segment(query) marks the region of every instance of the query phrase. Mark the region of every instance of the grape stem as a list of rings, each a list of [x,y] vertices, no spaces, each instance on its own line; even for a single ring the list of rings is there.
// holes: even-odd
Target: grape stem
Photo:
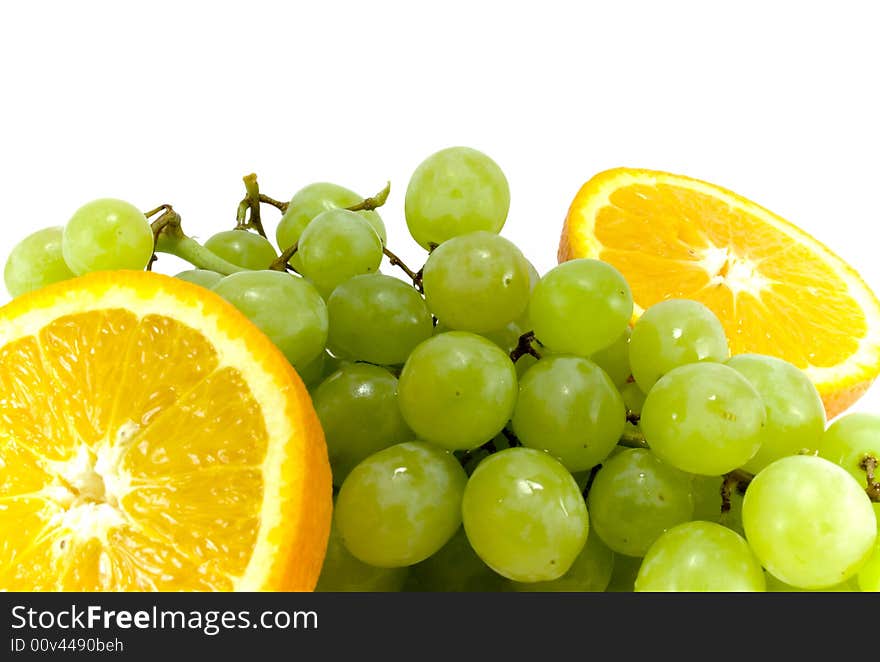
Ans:
[[[541,359],[541,355],[533,345],[537,340],[534,331],[528,331],[520,336],[516,345],[510,353],[510,359],[515,363],[521,358],[526,355],[530,355],[537,359]]]
[[[159,253],[171,254],[181,258],[198,268],[214,271],[222,275],[226,275],[247,270],[224,260],[191,238],[184,234],[181,225],[181,216],[169,205],[163,205],[148,213],[148,217],[165,210],[151,225],[154,238],[154,251],[147,269],[149,269]]]
[[[298,252],[298,241],[291,246],[283,251],[282,254],[271,263],[268,268],[270,270],[282,271],[286,272],[288,270],[296,271],[289,263],[290,259]]]
[[[243,181],[246,189],[246,196],[239,204],[236,216],[237,225],[235,229],[242,230],[254,229],[265,238],[266,234],[262,224],[260,207],[261,199],[256,173],[252,173],[243,177]]]
[[[880,463],[872,454],[867,454],[861,461],[859,465],[866,473],[866,480],[867,484],[866,491],[872,502],[880,502],[880,482],[875,478],[875,473]]]
[[[384,205],[390,193],[391,182],[389,180],[383,189],[375,195],[364,199],[360,202],[345,209],[348,211],[372,211]]]
[[[424,294],[423,279],[423,268],[416,272],[412,270],[396,255],[385,246],[383,246],[383,254],[387,256],[391,265],[396,266],[403,270],[412,281],[413,285],[420,293]]]
[[[264,194],[260,193],[259,196],[259,202],[267,204],[276,208],[282,212],[282,214],[286,212],[289,206],[289,203],[276,200]]]

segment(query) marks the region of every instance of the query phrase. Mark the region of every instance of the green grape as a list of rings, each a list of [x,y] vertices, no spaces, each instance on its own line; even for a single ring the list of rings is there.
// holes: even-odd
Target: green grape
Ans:
[[[765,571],[766,592],[780,592],[784,593],[803,592],[857,592],[860,590],[857,582],[851,579],[846,582],[822,589],[816,589],[812,591],[791,586],[774,577],[771,573]]]
[[[297,371],[305,386],[310,389],[323,381],[325,373],[328,353],[325,351],[320,354],[313,360]]]
[[[465,532],[474,550],[493,570],[511,580],[522,582],[557,580],[567,572],[583,549],[589,529],[589,519],[585,502],[573,477],[560,463],[545,453],[533,449],[518,447],[500,451],[481,462],[468,481],[462,505]]]
[[[820,440],[818,448],[819,456],[838,464],[850,473],[861,485],[866,486],[866,468],[861,464],[865,458],[870,456],[880,461],[880,416],[866,413],[853,413],[838,418],[824,433]],[[875,471],[875,478],[880,480],[880,466]]]
[[[857,586],[860,591],[865,592],[880,592],[880,536],[878,536],[873,550],[869,558],[862,567],[857,576]],[[880,503],[872,503],[878,525],[880,529]]]
[[[828,587],[844,582],[857,573],[871,554],[877,535],[877,523],[871,503],[862,486],[843,468],[820,457],[797,455],[777,460],[758,473],[748,486],[743,503],[743,525],[750,545],[765,568],[782,581],[798,588],[813,589]]]
[[[467,479],[465,472],[451,453],[423,442],[409,442],[386,448],[370,456],[354,468],[342,484],[337,498],[335,519],[346,548],[358,559],[378,567],[398,567],[412,565],[430,557],[444,546],[460,527],[462,520],[462,497]]]
[[[418,437],[452,450],[467,450],[475,448],[491,439],[503,429],[513,412],[517,396],[517,381],[515,368],[507,355],[490,341],[468,332],[448,332],[433,337],[420,344],[410,355],[401,373],[399,388],[399,403],[404,418]]]
[[[541,277],[538,271],[530,261],[526,260],[527,267],[529,274],[529,287],[530,293],[540,280]]]
[[[557,580],[528,583],[516,582],[509,582],[513,590],[519,592],[604,592],[610,582],[615,562],[615,555],[602,541],[599,536],[592,531],[588,536],[583,549],[577,557],[568,571]]]
[[[352,360],[359,360],[382,365],[393,365],[402,364],[417,345],[431,336],[433,332],[432,317],[420,294],[412,287],[396,278],[380,274],[367,274],[354,277],[344,282],[334,290],[328,301],[328,308],[330,323],[329,346],[336,355]]]
[[[224,277],[212,290],[231,303],[272,340],[294,367],[300,370],[317,358],[325,348],[328,331],[328,318],[325,302],[312,285],[304,279],[279,271],[258,271],[240,272]]]
[[[213,271],[201,269],[191,269],[176,274],[175,278],[199,285],[207,289],[211,289],[223,279],[222,275]]]
[[[519,385],[519,393],[512,419],[513,431],[525,446],[549,452],[571,471],[584,471],[602,462],[616,445],[622,433],[626,419],[622,398],[605,372],[591,361],[578,357],[559,355],[542,359],[526,372]]]
[[[528,315],[538,339],[555,353],[566,353],[586,357],[609,346],[623,334],[629,323],[633,309],[633,301],[630,289],[622,275],[611,265],[598,260],[585,258],[572,260],[559,265],[544,275],[533,290],[528,309]]]
[[[651,451],[644,449],[628,449],[605,461],[596,475],[588,495],[588,503],[593,531],[615,552],[641,558],[660,535],[672,527],[690,520],[693,516],[694,506],[690,476],[662,462]]]
[[[377,271],[381,262],[383,251],[382,241],[371,225],[356,213],[340,209],[320,213],[303,231],[299,241],[300,271],[323,292],[328,294],[341,283],[354,276]]]
[[[363,363],[348,363],[323,381],[312,393],[313,404],[323,428],[333,475],[334,484],[339,485],[356,465],[377,451],[412,439],[414,435],[404,421],[398,406],[398,380],[386,369]]]
[[[722,364],[705,362],[685,365],[672,370],[659,380],[647,395],[640,419],[640,426],[650,447],[661,459],[687,472],[712,476],[727,473],[745,464],[755,455],[760,445],[766,421],[766,411],[761,397],[752,385],[737,371]]]
[[[655,304],[647,309],[635,324],[630,341],[629,356],[633,377],[646,394],[660,378],[676,367],[703,361],[724,362],[730,354],[724,329],[715,314],[703,304],[695,301],[680,299],[672,299]]]
[[[274,248],[266,238],[258,234],[241,230],[231,230],[217,233],[204,242],[204,246],[216,255],[230,263],[245,269],[256,270],[264,270],[269,268],[278,256]]]
[[[606,588],[606,592],[624,592],[628,593],[635,592],[634,584],[642,562],[642,558],[619,555],[615,555],[614,561],[614,565],[610,581]]]
[[[764,402],[767,412],[767,422],[758,453],[743,467],[747,472],[756,473],[772,462],[785,456],[796,454],[803,450],[816,450],[824,431],[826,418],[823,403],[815,387],[806,374],[790,363],[774,357],[754,354],[741,354],[728,359],[727,365],[743,375],[756,389]]]
[[[520,336],[530,330],[529,321],[522,317],[518,319],[510,322],[503,327],[494,331],[481,333],[481,335],[494,343],[508,354],[518,345]],[[449,330],[445,325],[439,324],[438,325]]]
[[[607,373],[616,387],[621,390],[626,386],[630,377],[629,352],[629,342],[631,330],[628,326],[622,334],[608,346],[592,354],[589,358]]]
[[[426,302],[431,312],[451,328],[479,333],[497,330],[523,315],[529,300],[529,275],[527,263],[519,249],[506,239],[489,232],[472,232],[449,239],[432,252],[424,266],[423,281]]]
[[[4,270],[5,285],[10,295],[14,298],[26,293],[39,289],[50,284],[73,278],[74,274],[67,265],[62,254],[63,227],[50,227],[38,231],[26,237],[13,248],[7,260]]]
[[[645,555],[635,582],[635,592],[765,592],[766,584],[762,568],[745,539],[721,525],[710,522],[692,521],[673,527],[658,538]]]
[[[276,231],[276,243],[282,251],[292,247],[299,239],[306,226],[321,213],[328,210],[352,207],[362,202],[363,197],[350,190],[332,183],[319,182],[308,185],[296,193],[290,201],[287,208],[283,214]],[[386,229],[380,215],[374,210],[356,212],[371,224],[381,238],[383,245],[386,241]],[[297,270],[301,268],[299,256],[295,254],[290,262]]]
[[[637,416],[640,416],[643,408],[646,397],[635,382],[628,382],[620,391],[626,410]]]
[[[742,524],[742,507],[744,491],[733,481],[728,485],[729,509],[723,511],[722,486],[727,479],[723,476],[706,476],[692,475],[692,491],[694,498],[694,513],[692,519],[714,522],[726,527],[744,536],[744,532]]]
[[[317,592],[400,592],[408,576],[407,567],[393,568],[381,568],[364,563],[352,555],[345,547],[335,524],[331,528],[328,545],[321,572],[315,590]]]
[[[429,592],[497,592],[501,590],[504,579],[486,565],[473,550],[461,526],[454,536],[435,554],[418,564],[411,567],[406,589],[410,591]]]
[[[481,230],[496,233],[500,232],[506,220],[510,201],[510,193],[507,179],[498,165],[486,155],[474,149],[463,147],[451,147],[432,154],[417,167],[408,184],[405,197],[405,213],[407,225],[412,236],[422,247],[429,249],[431,244],[438,245],[455,236]]]
[[[62,251],[65,262],[74,274],[81,275],[92,272],[121,269],[142,270],[147,266],[153,254],[154,242],[151,226],[142,212],[132,205],[121,200],[106,198],[92,201],[79,208],[64,227],[62,238]]]

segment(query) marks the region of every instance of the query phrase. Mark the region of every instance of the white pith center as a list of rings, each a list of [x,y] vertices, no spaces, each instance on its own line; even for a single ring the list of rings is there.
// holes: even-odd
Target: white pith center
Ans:
[[[761,274],[758,267],[758,263],[748,258],[736,254],[728,247],[717,247],[711,245],[701,251],[702,255],[699,263],[709,276],[708,287],[724,285],[731,291],[735,301],[740,293],[748,293],[759,299],[762,291],[770,287],[771,281]]]

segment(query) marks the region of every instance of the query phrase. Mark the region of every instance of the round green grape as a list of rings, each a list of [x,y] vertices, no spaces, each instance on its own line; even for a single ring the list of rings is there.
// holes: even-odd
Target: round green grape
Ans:
[[[856,584],[859,590],[863,592],[880,592],[880,535],[878,537],[871,555],[859,571]],[[880,529],[880,503],[872,503],[878,524],[878,529]]]
[[[635,382],[628,382],[620,391],[623,401],[627,411],[637,416],[640,416],[643,408],[646,397]]]
[[[345,548],[337,527],[332,525],[328,545],[321,572],[315,590],[317,592],[396,592],[401,591],[408,576],[407,567],[393,568],[381,568],[369,565],[356,558]]]
[[[50,227],[38,231],[26,237],[13,248],[7,260],[4,270],[4,278],[7,291],[14,298],[54,283],[73,278],[74,274],[64,260],[62,252],[63,227]]]
[[[711,476],[722,475],[742,466],[752,458],[759,449],[766,420],[764,403],[756,390],[739,372],[723,364],[703,362],[690,364],[673,369],[658,381],[647,395],[640,419],[640,426],[651,449],[663,460],[687,472]]]
[[[207,289],[211,289],[223,279],[222,275],[213,271],[201,269],[191,269],[176,274],[175,278],[188,282],[199,285]]]
[[[439,245],[452,237],[480,230],[496,233],[500,232],[506,220],[509,208],[510,194],[507,180],[499,166],[485,154],[467,147],[451,147],[432,154],[417,167],[408,184],[405,197],[405,213],[407,225],[412,236],[422,247],[428,249],[433,245]]]
[[[588,536],[583,549],[567,572],[557,580],[528,583],[516,582],[509,582],[513,590],[519,592],[604,592],[610,582],[615,562],[615,555],[593,531]]]
[[[465,531],[474,551],[496,572],[511,580],[522,582],[548,581],[558,579],[567,572],[583,549],[589,530],[589,518],[584,500],[573,477],[560,463],[545,453],[533,449],[518,447],[499,452],[482,461],[467,482],[462,507]]]
[[[405,588],[409,591],[428,592],[499,592],[505,580],[485,564],[473,550],[462,526],[442,549],[424,561],[410,568],[408,580]]]
[[[621,391],[627,384],[631,375],[629,360],[629,345],[631,330],[628,326],[622,335],[605,348],[592,354],[589,358],[607,373],[616,387]]]
[[[880,416],[873,414],[859,412],[845,415],[835,420],[822,436],[818,445],[819,456],[835,463],[847,470],[861,485],[866,486],[866,467],[863,463],[866,458],[872,457],[880,462]],[[880,467],[874,470],[876,478],[880,480]]]
[[[611,345],[625,332],[633,312],[633,300],[629,286],[622,275],[611,264],[587,258],[572,260],[559,265],[544,275],[533,290],[527,313],[539,341],[556,353],[566,353],[586,357]]]
[[[507,355],[493,343],[479,336],[466,332],[448,332],[430,338],[415,348],[408,358],[400,375],[399,394],[400,407],[405,420],[421,439],[432,442],[450,450],[467,450],[475,448],[488,441],[502,430],[513,412],[517,396],[517,381],[515,368]]]
[[[131,270],[142,270],[147,266],[153,254],[154,244],[153,234],[150,224],[143,213],[131,204],[121,200],[106,198],[92,201],[79,208],[64,227],[62,238],[62,251],[65,262],[74,274],[83,275],[92,272],[122,269]]]
[[[278,256],[274,248],[266,238],[258,234],[241,230],[231,230],[217,233],[204,242],[204,246],[216,255],[230,263],[245,269],[256,270],[264,270],[269,268]]]
[[[540,360],[523,375],[519,387],[519,393],[512,419],[513,431],[525,446],[549,452],[571,471],[584,471],[602,462],[616,445],[624,428],[626,414],[621,396],[605,372],[589,360],[572,356],[556,355]]]
[[[727,365],[742,374],[756,389],[764,402],[767,412],[767,422],[758,453],[743,467],[747,472],[756,473],[772,462],[785,456],[796,454],[803,450],[816,450],[824,431],[826,420],[824,406],[817,390],[806,374],[790,363],[774,357],[754,354],[741,354],[728,359]]]
[[[346,548],[357,558],[368,564],[380,567],[397,567],[413,565],[431,556],[443,547],[455,533],[462,523],[462,497],[467,479],[465,472],[450,452],[422,442],[409,442],[390,447],[373,454],[354,468],[342,484],[336,501],[335,520]]]
[[[877,536],[877,523],[871,503],[863,487],[843,468],[822,458],[804,455],[784,457],[772,463],[756,475],[747,488],[743,504],[743,525],[749,543],[764,567],[783,582],[799,588],[818,589],[840,584],[855,575],[871,555]]]
[[[696,301],[681,299],[671,299],[656,304],[648,308],[635,324],[630,341],[629,356],[633,377],[646,394],[660,378],[676,367],[703,361],[724,362],[730,354],[725,333],[720,321],[708,307]]]

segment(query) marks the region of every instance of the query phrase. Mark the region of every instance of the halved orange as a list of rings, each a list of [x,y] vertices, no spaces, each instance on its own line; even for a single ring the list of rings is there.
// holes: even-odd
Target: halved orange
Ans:
[[[306,390],[296,373],[270,340],[229,304],[198,286],[149,272],[98,273],[54,285],[21,297],[0,309],[0,589],[29,591],[262,590],[313,590],[327,546],[332,502],[330,472],[323,434]]]
[[[602,172],[584,184],[572,202],[563,228],[558,255],[559,261],[585,257],[600,258],[621,270],[632,288],[637,315],[654,303],[674,297],[700,300],[718,315],[727,332],[732,353],[755,352],[782,357],[806,371],[819,390],[830,418],[847,408],[864,392],[880,372],[880,302],[851,266],[807,233],[750,200],[718,186],[684,176],[649,170],[619,168]]]

